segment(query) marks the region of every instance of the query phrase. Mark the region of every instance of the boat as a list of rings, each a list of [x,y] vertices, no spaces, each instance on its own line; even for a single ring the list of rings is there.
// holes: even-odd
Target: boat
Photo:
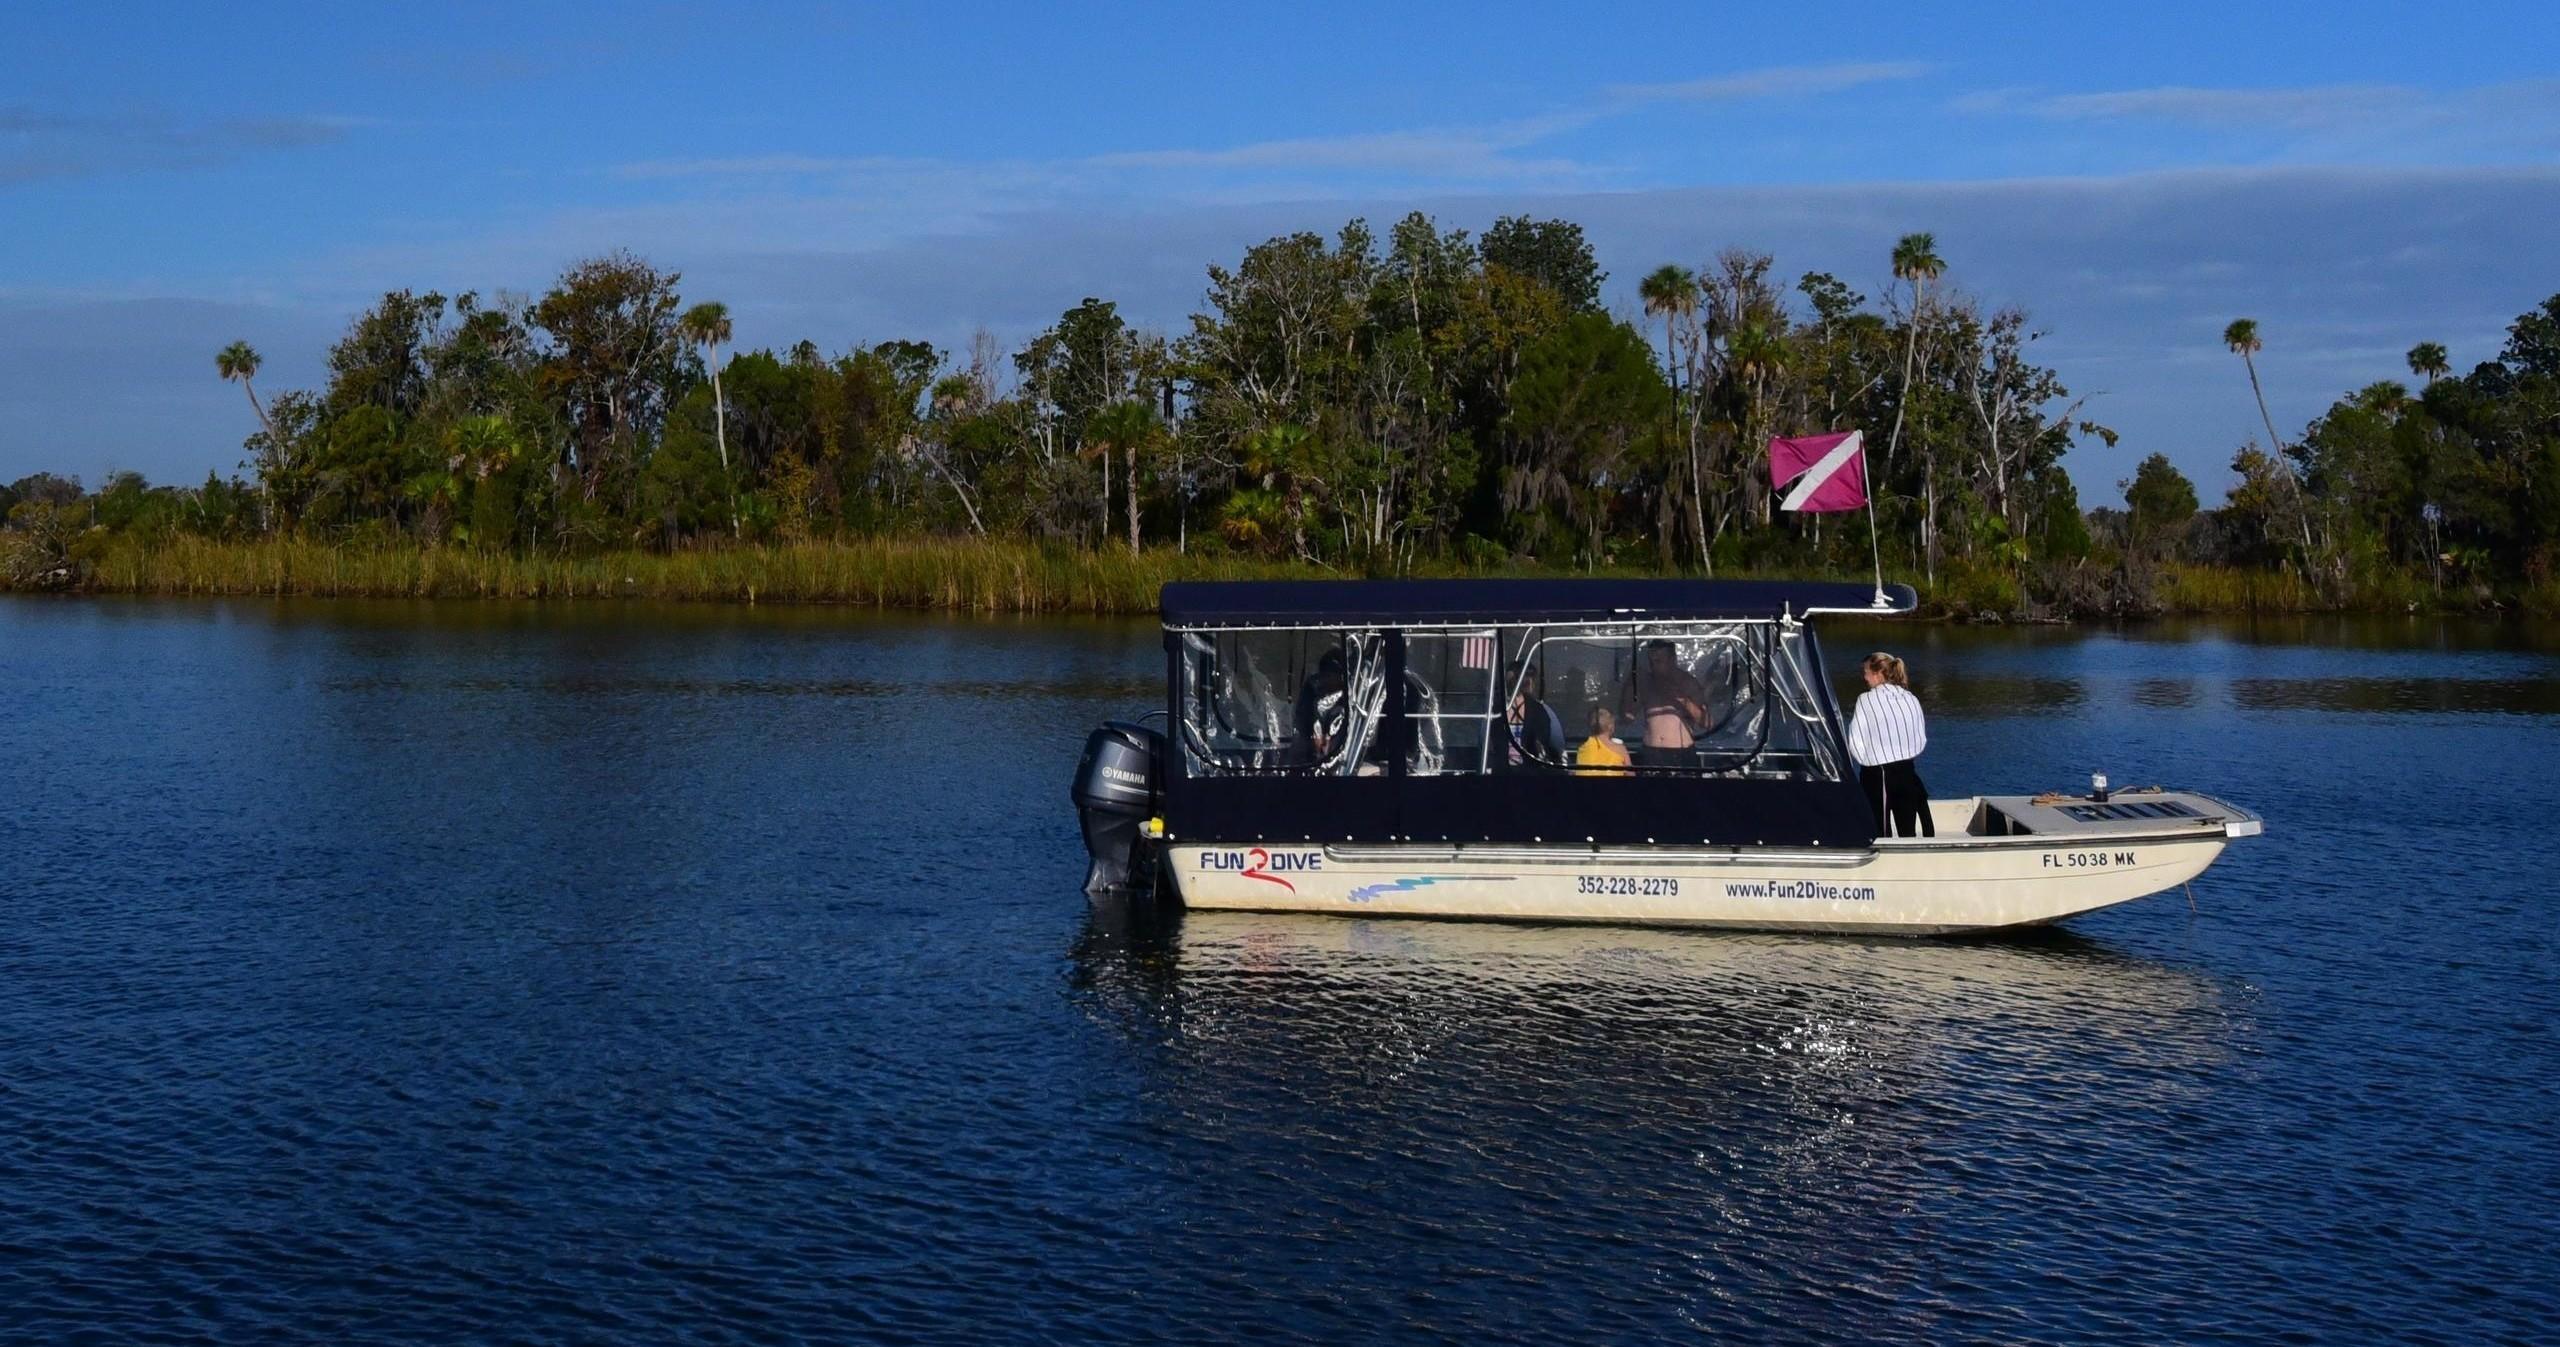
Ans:
[[[1935,836],[1884,836],[1858,777],[1814,625],[1824,617],[1907,615],[1917,604],[1910,587],[1758,581],[1555,579],[1172,583],[1160,595],[1168,695],[1165,708],[1091,732],[1071,790],[1089,855],[1088,893],[1141,892],[1195,909],[1943,936],[2051,923],[2186,885],[2232,840],[2262,832],[2259,816],[2206,793],[2155,788],[1990,795],[1931,802]],[[1586,766],[1538,747],[1521,753],[1512,726],[1548,707],[1566,726],[1599,725],[1594,708],[1651,714],[1646,680],[1677,680],[1688,745],[1629,749],[1626,765]]]

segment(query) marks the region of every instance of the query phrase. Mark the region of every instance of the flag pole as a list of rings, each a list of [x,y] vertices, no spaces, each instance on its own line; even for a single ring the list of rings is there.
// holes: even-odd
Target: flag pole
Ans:
[[[1881,577],[1880,547],[1875,514],[1876,488],[1864,454],[1864,439],[1860,436],[1860,460],[1862,481],[1870,524],[1871,556],[1874,566],[1875,586],[1873,606],[1880,609],[1891,606]]]

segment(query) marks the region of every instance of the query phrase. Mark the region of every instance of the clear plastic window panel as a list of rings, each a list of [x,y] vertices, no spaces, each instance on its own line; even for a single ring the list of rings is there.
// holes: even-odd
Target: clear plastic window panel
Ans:
[[[1762,623],[1537,629],[1526,636],[1524,665],[1513,677],[1509,696],[1537,698],[1563,724],[1568,764],[1576,747],[1604,732],[1628,752],[1637,772],[1805,780],[1839,780],[1844,759],[1821,698],[1813,694],[1808,639],[1800,628],[1790,631]]]
[[[1383,636],[1373,631],[1226,631],[1183,634],[1180,736],[1187,775],[1363,775],[1384,772],[1385,661]]]
[[[1406,684],[1405,711],[1412,735],[1404,770],[1410,775],[1468,774],[1489,771],[1496,746],[1494,707],[1501,639],[1495,630],[1408,632],[1405,643]]]
[[[1802,625],[1781,625],[1773,634],[1770,681],[1771,721],[1768,745],[1761,757],[1764,774],[1775,774],[1798,780],[1839,781],[1848,776],[1846,751],[1832,706],[1818,674],[1812,632]]]
[[[1577,748],[1599,731],[1596,711],[1608,711],[1607,732],[1629,754],[1635,773],[1829,782],[1845,778],[1847,758],[1831,705],[1816,678],[1811,633],[1800,625],[1736,622],[1516,629],[1440,629],[1406,632],[1401,708],[1409,729],[1404,773],[1417,776],[1512,771],[1574,772]],[[1388,671],[1385,634],[1375,631],[1240,631],[1184,633],[1179,738],[1189,776],[1240,775],[1376,775],[1387,771]],[[1515,755],[1515,739],[1532,751]]]

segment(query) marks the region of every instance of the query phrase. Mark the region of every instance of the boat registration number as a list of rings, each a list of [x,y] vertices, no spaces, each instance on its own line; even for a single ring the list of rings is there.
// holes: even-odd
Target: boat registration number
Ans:
[[[1629,896],[1677,896],[1680,892],[1680,882],[1677,878],[1598,875],[1578,875],[1577,880],[1577,893],[1589,895]]]
[[[2046,853],[2042,858],[2043,868],[2107,868],[2132,865],[2136,863],[2136,853],[2132,851],[2105,852],[2094,851],[2090,852]]]

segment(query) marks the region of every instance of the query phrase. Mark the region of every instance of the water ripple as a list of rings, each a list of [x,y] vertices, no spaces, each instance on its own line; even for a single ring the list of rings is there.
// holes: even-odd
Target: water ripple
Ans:
[[[2560,1060],[2549,792],[2529,766],[2560,752],[2546,643],[2476,633],[2407,641],[2201,628],[2178,636],[1904,630],[1934,707],[1930,781],[1944,792],[2057,784],[2096,768],[2223,791],[2269,814],[2270,836],[2234,850],[2196,888],[2021,939],[1919,943],[1136,912],[1084,903],[1062,779],[1089,722],[1138,710],[1163,657],[1152,632],[1125,624],[940,624],[869,617],[315,604],[33,604],[0,601],[0,845],[12,882],[0,940],[0,1339],[31,1342],[1652,1341],[1703,1334],[1769,1342],[2533,1341],[2560,1320]]]

